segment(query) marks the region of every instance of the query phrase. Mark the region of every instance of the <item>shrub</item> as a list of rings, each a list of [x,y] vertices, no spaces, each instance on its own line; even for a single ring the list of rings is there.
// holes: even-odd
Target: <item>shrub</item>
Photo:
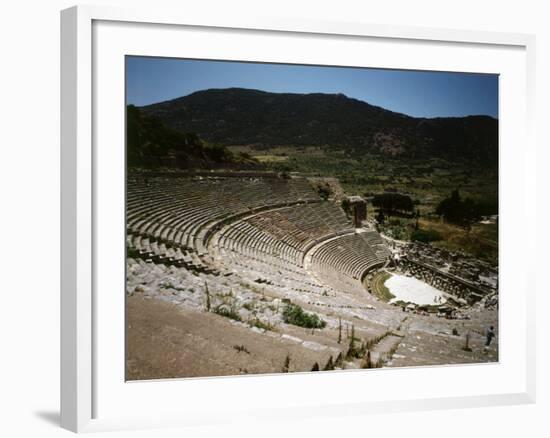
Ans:
[[[399,212],[411,212],[413,209],[413,203],[411,198],[407,195],[396,193],[384,193],[375,195],[372,202],[374,207],[377,207],[390,213]]]
[[[348,199],[347,198],[343,200],[342,199],[341,206],[344,211],[348,216],[351,214],[350,203]]]
[[[366,346],[363,342],[360,347],[357,347],[356,342],[360,340],[359,338],[355,337],[355,329],[353,324],[352,327],[349,344],[348,350],[346,354],[347,359],[359,358],[363,356]]]
[[[220,305],[215,308],[214,309],[214,313],[237,321],[241,321],[241,317],[240,316],[236,311],[235,309],[231,308],[229,308],[223,305]]]
[[[233,348],[239,352],[246,352],[244,353],[250,354],[250,353],[244,345],[234,345]]]
[[[392,226],[400,226],[401,224],[401,220],[398,218],[393,218],[389,220],[389,224]]]
[[[248,322],[250,326],[259,328],[268,331],[272,331],[274,328],[272,324],[266,323],[257,318],[254,319],[249,321]]]
[[[326,322],[320,319],[318,315],[310,313],[305,312],[301,307],[295,304],[291,303],[287,303],[283,311],[283,321],[286,323],[306,328],[317,328],[321,329],[326,326]]]
[[[336,359],[334,363],[334,366],[337,367],[342,368],[344,363],[344,358],[341,352],[340,352]]]
[[[468,198],[466,199],[462,199],[458,190],[454,190],[448,198],[446,198],[440,202],[435,211],[436,214],[444,217],[446,221],[462,226],[470,224],[480,219],[483,214],[494,214],[498,212],[498,203],[493,200],[481,202],[481,203]]]
[[[282,370],[283,373],[288,373],[290,369],[290,355],[287,354]]]
[[[334,365],[332,356],[330,356],[327,362],[327,363],[323,369],[324,371],[333,370],[334,370]]]
[[[426,243],[432,242],[433,241],[437,241],[442,239],[441,235],[436,231],[431,229],[425,230],[420,229],[414,230],[411,234],[411,241],[420,241]]]
[[[330,188],[328,185],[321,185],[317,187],[317,191],[319,195],[321,198],[322,199],[326,201],[329,197],[331,193]]]
[[[211,145],[204,148],[204,151],[208,158],[216,162],[225,162],[233,160],[233,155],[230,150],[223,146],[219,145]]]

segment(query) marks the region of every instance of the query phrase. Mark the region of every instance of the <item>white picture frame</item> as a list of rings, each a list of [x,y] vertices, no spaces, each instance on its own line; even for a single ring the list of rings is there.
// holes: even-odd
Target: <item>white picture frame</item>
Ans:
[[[108,272],[104,264],[115,266],[123,248],[105,247],[102,236],[117,237],[123,228],[119,209],[111,215],[112,224],[105,222],[104,213],[110,206],[119,205],[124,168],[119,166],[124,143],[121,139],[124,106],[116,107],[124,78],[120,76],[121,54],[177,55],[180,45],[161,44],[163,38],[187,38],[196,33],[212,43],[197,44],[190,54],[197,57],[264,61],[278,59],[294,62],[348,65],[343,48],[361,44],[372,45],[376,65],[393,68],[446,69],[459,71],[471,63],[472,68],[503,75],[501,107],[501,141],[504,146],[501,156],[501,195],[535,205],[535,144],[533,136],[534,80],[534,36],[530,35],[348,23],[268,18],[226,22],[223,17],[193,15],[190,11],[130,10],[106,7],[78,6],[61,12],[61,426],[76,432],[198,424],[221,423],[232,418],[292,418],[377,412],[531,403],[535,401],[535,311],[534,307],[535,271],[512,254],[501,259],[501,287],[513,289],[519,294],[515,323],[519,334],[506,329],[511,319],[509,294],[502,298],[502,360],[494,365],[442,367],[380,371],[368,377],[373,394],[351,394],[354,379],[363,378],[364,371],[319,376],[308,374],[177,380],[170,382],[124,383],[118,371],[112,371],[120,359],[120,338],[123,334],[123,313],[118,313],[120,300],[111,304],[103,286],[115,278],[120,281],[120,270]],[[197,399],[193,406],[167,405],[147,406],[149,416],[122,409],[141,396],[145,400],[163,393],[171,401],[184,384],[187,390],[214,395],[222,381],[224,388],[244,395],[234,400],[234,410],[223,411],[218,403]],[[516,209],[503,217],[500,240],[508,248],[534,248],[536,232],[532,206],[531,215]],[[428,375],[456,376],[458,384],[454,392],[433,388],[424,393],[414,386],[393,388],[386,398],[376,391],[373,377],[382,382],[390,372],[392,380],[421,379]],[[321,382],[327,388],[342,388],[343,394],[334,395],[338,401],[330,403],[313,396],[310,402],[297,396],[294,403],[287,403],[275,388],[300,387],[314,392]],[[248,50],[226,56],[216,36],[225,31],[233,39],[250,41]],[[275,391],[270,405],[260,408],[246,401],[251,391]],[[312,45],[306,59],[298,52],[281,55],[276,49],[300,40]],[[406,54],[414,48],[421,53],[441,53],[439,59],[417,62]],[[467,383],[484,373],[495,378],[473,390]],[[527,225],[523,241],[518,243],[510,231],[520,222]],[[316,53],[314,44],[330,44],[334,38],[334,53]],[[505,178],[514,163],[519,167],[513,188]],[[107,151],[97,149],[108,142],[114,150],[112,160],[106,161]],[[113,342],[106,340],[105,332],[117,332]],[[519,141],[522,145],[519,151],[505,146]],[[138,37],[147,30],[147,43]],[[514,265],[514,273],[502,269]]]

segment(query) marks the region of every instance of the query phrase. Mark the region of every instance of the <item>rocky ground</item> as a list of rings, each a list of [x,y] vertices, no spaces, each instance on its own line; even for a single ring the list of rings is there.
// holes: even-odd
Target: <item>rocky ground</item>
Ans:
[[[399,308],[380,301],[369,294],[332,294],[313,296],[289,288],[256,283],[241,277],[195,273],[179,267],[150,263],[140,259],[127,259],[127,380],[167,378],[309,371],[313,368],[348,369],[382,366],[409,366],[498,361],[498,310],[486,310],[482,304],[465,311],[471,320],[448,320],[432,315],[422,315],[404,312]],[[289,300],[309,314],[315,314],[327,324],[324,328],[310,329],[284,323],[283,311]],[[497,336],[488,352],[483,350],[484,334],[487,326],[492,324],[497,329]],[[470,339],[466,348],[466,336]]]

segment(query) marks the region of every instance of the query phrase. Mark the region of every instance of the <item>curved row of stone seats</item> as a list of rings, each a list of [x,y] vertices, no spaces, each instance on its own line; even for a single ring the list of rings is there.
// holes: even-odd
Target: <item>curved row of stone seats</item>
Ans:
[[[321,271],[316,271],[315,276],[326,285],[336,290],[350,294],[364,295],[365,290],[361,284],[357,281],[352,279],[343,273],[325,270]]]
[[[278,178],[221,178],[156,177],[152,178],[129,178],[127,189],[127,231],[169,241],[186,248],[197,248],[196,236],[205,225],[222,220],[236,214],[249,211],[272,204],[285,204],[299,200],[308,201],[319,201],[318,197],[305,178],[282,179]]]
[[[360,240],[353,234],[331,240],[319,248],[312,256],[313,263],[334,269],[356,279],[363,270],[363,268],[369,266],[378,260],[372,250],[368,245],[364,245],[363,251],[357,251]]]
[[[165,198],[178,198],[192,196],[200,196],[205,194],[213,194],[218,199],[226,204],[244,204],[249,207],[290,202],[301,200],[316,200],[318,197],[305,178],[284,179],[280,178],[237,178],[173,177],[156,177],[145,180],[138,178],[128,178],[128,188],[127,203],[129,207]]]
[[[295,289],[304,287],[299,285],[312,281],[311,277],[303,267],[303,259],[306,250],[312,242],[322,241],[328,236],[336,236],[340,233],[349,233],[352,227],[342,210],[335,203],[324,202],[318,203],[295,205],[271,210],[255,214],[227,225],[214,236],[210,246],[217,248],[222,256],[223,264],[234,269],[242,275],[250,275],[268,279],[275,284],[282,281],[290,281]],[[334,273],[333,269],[328,269],[332,276],[323,282],[334,289],[343,288],[357,292],[361,289],[360,284],[352,280],[361,275],[363,270],[377,263],[376,253],[370,251],[367,265],[360,262],[355,263],[358,251],[368,251],[368,246],[365,241],[359,239],[349,243],[348,253],[341,257],[345,266],[335,265],[340,269],[353,268],[358,272],[346,273]],[[322,290],[322,286],[315,281],[314,285]]]
[[[243,253],[257,250],[261,253],[276,257],[284,262],[301,267],[305,248],[310,242],[322,236],[332,235],[345,229],[350,229],[351,225],[344,213],[336,204],[328,202],[323,203],[301,204],[276,209],[263,212],[238,220],[224,228],[216,237],[214,246]]]
[[[286,269],[296,270],[300,256],[299,252],[282,241],[274,238],[263,230],[253,226],[245,221],[240,221],[227,227],[217,235],[217,241],[212,243],[220,249],[237,253],[244,255],[255,257],[262,257],[266,260],[273,261],[274,265]]]
[[[167,245],[163,242],[157,241],[150,238],[137,235],[127,234],[127,243],[128,255],[141,258],[144,260],[167,265],[171,265],[179,267],[184,267],[191,271],[219,275],[218,272],[205,265],[195,252],[189,252],[178,247],[174,247]]]
[[[127,204],[130,216],[133,209],[143,210],[149,208],[154,208],[176,200],[189,200],[191,204],[200,203],[206,195],[236,211],[243,209],[278,203],[282,203],[299,200],[318,199],[314,191],[310,188],[308,193],[296,188],[303,186],[304,182],[298,178],[287,180],[242,180],[233,178],[225,179],[169,178],[165,179],[156,178],[148,181],[145,189],[139,186],[141,182],[135,181],[128,183],[128,189]]]
[[[263,212],[246,219],[251,225],[264,230],[275,238],[284,242],[303,253],[310,243],[323,236],[332,235],[351,228],[351,224],[340,207],[331,202],[322,202],[302,205],[295,205],[270,211]]]
[[[224,265],[231,268],[231,271],[237,273],[240,277],[249,279],[258,283],[266,283],[273,287],[280,288],[284,295],[289,289],[296,292],[326,296],[334,294],[331,290],[317,283],[302,269],[293,269],[287,266],[281,264],[279,259],[268,257],[264,254],[252,255],[253,251],[249,251],[245,253],[221,248],[219,254],[223,259]]]
[[[381,265],[382,263],[373,249],[361,236],[362,233],[353,233],[334,238],[314,249],[310,256],[310,262],[312,270],[317,274],[320,274],[325,277],[337,278],[338,282],[342,281],[343,276],[356,281],[361,280],[365,273]],[[330,284],[335,283],[331,281]]]
[[[214,259],[220,261],[226,267],[244,277],[254,281],[260,279],[267,282],[272,286],[291,289],[295,291],[323,295],[328,295],[329,291],[312,279],[301,266],[300,261],[302,256],[300,252],[282,241],[275,238],[263,230],[253,226],[245,220],[240,220],[226,226],[214,236],[210,243],[211,250],[218,255]]]
[[[369,230],[370,231],[366,231],[359,234],[362,239],[366,241],[370,246],[375,245],[384,244],[384,242],[382,238],[379,233],[375,231]]]
[[[369,231],[363,232],[359,234],[364,241],[373,249],[376,255],[381,262],[385,263],[391,254],[384,241],[378,232],[370,230]]]
[[[177,263],[194,268],[204,268],[204,263],[220,263],[253,280],[255,276],[283,288],[323,294],[327,294],[327,288],[317,283],[303,268],[303,257],[310,247],[329,237],[349,232],[352,227],[342,209],[332,202],[321,202],[305,178],[280,179],[272,178],[171,178],[158,177],[145,180],[136,179],[128,182],[127,227],[132,238],[128,245],[147,257],[154,257],[162,262]],[[369,235],[342,236],[316,249],[312,263],[314,270],[322,275],[325,284],[335,288],[355,289],[363,272],[379,264],[384,255],[376,250],[380,243],[378,234]],[[213,235],[216,260],[211,259],[204,246],[209,232]]]

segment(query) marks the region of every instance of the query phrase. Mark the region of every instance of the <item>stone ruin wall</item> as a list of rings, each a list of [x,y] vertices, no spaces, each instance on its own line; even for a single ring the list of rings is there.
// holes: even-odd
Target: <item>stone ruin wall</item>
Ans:
[[[460,278],[442,271],[434,267],[424,263],[405,257],[400,260],[399,265],[400,269],[406,274],[408,273],[420,280],[442,291],[455,297],[464,304],[472,305],[477,302],[490,293],[490,291],[475,284],[466,281]]]

